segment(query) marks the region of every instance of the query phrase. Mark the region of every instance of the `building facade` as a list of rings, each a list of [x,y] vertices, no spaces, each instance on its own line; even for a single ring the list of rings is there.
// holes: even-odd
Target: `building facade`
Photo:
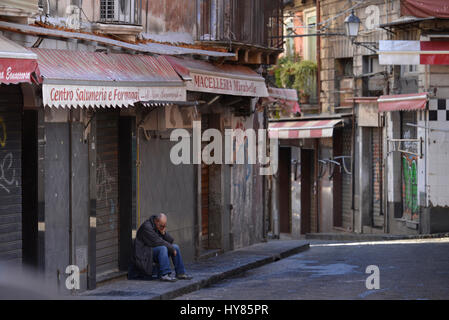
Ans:
[[[277,233],[287,232],[296,237],[306,233],[352,232],[361,233],[419,234],[448,232],[447,215],[442,207],[444,196],[438,191],[444,189],[445,182],[434,177],[444,175],[444,170],[434,169],[437,162],[443,161],[446,146],[443,120],[446,97],[444,49],[446,45],[446,13],[435,8],[435,1],[425,1],[425,11],[412,0],[355,2],[322,0],[318,1],[289,1],[284,8],[287,28],[285,34],[287,45],[284,52],[297,55],[302,59],[309,59],[310,43],[315,43],[317,51],[319,100],[314,109],[300,102],[301,116],[292,120],[292,115],[270,118],[270,127],[281,138],[279,157],[280,167],[285,166],[286,177],[279,179],[294,187],[292,193],[285,187],[277,208],[282,223],[282,214],[287,227]],[[358,35],[352,39],[346,34],[345,19],[352,13],[361,20]],[[323,136],[325,121],[339,121],[327,138]],[[317,12],[316,25],[305,20],[310,12]],[[294,224],[301,226],[301,232],[293,234]],[[415,54],[406,60],[407,54]],[[321,121],[319,125],[310,121]],[[296,158],[303,159],[297,164]]]
[[[172,131],[185,128],[188,139],[193,149],[195,124],[200,123],[200,134],[210,127],[223,134],[226,129],[266,129],[265,111],[258,103],[259,98],[268,96],[264,78],[268,65],[275,63],[282,48],[281,1],[188,1],[78,1],[50,1],[5,1],[0,6],[2,42],[2,72],[0,124],[1,140],[0,212],[1,222],[0,253],[2,260],[23,262],[42,270],[47,278],[65,290],[66,266],[79,266],[82,290],[94,288],[99,282],[126,274],[136,229],[152,215],[165,212],[169,219],[168,230],[175,238],[187,261],[260,242],[266,237],[268,214],[265,195],[267,181],[259,173],[257,165],[239,164],[172,163],[171,152],[178,141],[171,139]],[[4,62],[10,58],[23,62],[26,57],[33,63],[13,81],[5,80],[8,68]],[[248,150],[249,139],[245,138],[234,147]],[[213,85],[218,82],[232,84],[226,87]],[[256,17],[261,10],[267,14],[261,19]],[[210,140],[199,141],[204,147]]]

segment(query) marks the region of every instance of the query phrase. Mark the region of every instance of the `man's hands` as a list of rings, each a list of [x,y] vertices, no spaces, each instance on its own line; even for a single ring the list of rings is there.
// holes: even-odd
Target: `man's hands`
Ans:
[[[159,221],[157,223],[156,221],[156,226],[159,232],[163,235],[165,235],[166,231],[166,224],[167,223],[163,224]]]

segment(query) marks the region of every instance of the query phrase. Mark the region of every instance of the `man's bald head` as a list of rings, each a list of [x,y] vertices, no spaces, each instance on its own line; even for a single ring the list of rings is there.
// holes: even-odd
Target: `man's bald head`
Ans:
[[[159,213],[156,217],[155,221],[156,227],[159,231],[161,234],[165,234],[167,222],[167,216],[163,213]]]
[[[167,221],[167,216],[163,213],[159,213],[157,216],[157,221],[160,222],[160,223],[165,225]]]

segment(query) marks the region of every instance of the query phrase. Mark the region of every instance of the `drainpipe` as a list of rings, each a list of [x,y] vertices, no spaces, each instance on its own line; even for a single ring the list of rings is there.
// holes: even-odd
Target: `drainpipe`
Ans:
[[[319,207],[320,196],[319,175],[318,177],[319,169],[319,139],[315,139],[315,148],[314,152],[315,156],[315,168],[314,172],[315,178],[314,184],[315,188],[315,194],[316,216],[316,220],[315,224],[316,228],[316,233],[319,233],[319,219],[321,215],[320,212],[320,205]]]
[[[351,150],[351,169],[352,173],[351,178],[352,187],[351,194],[351,199],[352,219],[351,223],[352,225],[352,230],[351,230],[354,234],[355,230],[355,210],[356,212],[355,205],[355,185],[356,181],[355,174],[355,157],[356,139],[355,108],[355,101],[353,98],[352,120],[352,127],[351,140],[352,138],[351,145],[352,143]],[[359,208],[359,213],[361,216],[361,212]]]
[[[74,264],[74,253],[73,232],[73,210],[72,206],[73,196],[73,169],[72,156],[73,152],[72,145],[72,128],[73,118],[72,109],[69,109],[68,131],[68,135],[69,141],[68,140],[69,156],[69,169],[68,167],[69,175],[69,264],[72,265]]]
[[[280,236],[280,232],[279,211],[279,170],[276,170],[278,171],[271,176],[272,180],[271,191],[271,201],[272,225],[272,230],[274,238],[279,238]],[[278,148],[278,146],[275,147]]]
[[[137,216],[136,229],[137,231],[140,226],[140,222],[141,218],[140,211],[140,129],[141,129],[140,125],[138,125],[136,131],[136,180],[137,188],[136,186],[137,200],[136,198],[137,206]]]
[[[323,112],[322,108],[321,97],[321,38],[322,37],[318,36],[316,38],[316,45],[317,51],[316,49],[317,71],[317,95],[319,108],[319,112],[322,113]],[[317,18],[316,31],[317,34],[320,32],[321,14],[320,5],[320,0],[316,0],[316,14]]]
[[[273,227],[272,225],[274,239],[275,238],[279,238],[280,234],[279,213],[279,196],[278,179],[278,175],[277,173],[272,175],[272,196],[271,203],[272,215]]]

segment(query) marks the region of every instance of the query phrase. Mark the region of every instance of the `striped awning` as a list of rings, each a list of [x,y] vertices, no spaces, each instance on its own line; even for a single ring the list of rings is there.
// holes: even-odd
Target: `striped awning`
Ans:
[[[397,40],[379,40],[379,64],[384,65],[449,65],[449,41],[419,41]]]
[[[315,138],[323,138],[332,137],[334,127],[343,122],[342,118],[335,120],[320,120],[298,121],[273,122],[269,124],[269,138],[286,139],[292,139]]]
[[[426,108],[428,99],[428,93],[418,93],[416,94],[407,94],[393,95],[381,96],[378,100],[378,112],[399,111],[407,111],[422,110]]]

